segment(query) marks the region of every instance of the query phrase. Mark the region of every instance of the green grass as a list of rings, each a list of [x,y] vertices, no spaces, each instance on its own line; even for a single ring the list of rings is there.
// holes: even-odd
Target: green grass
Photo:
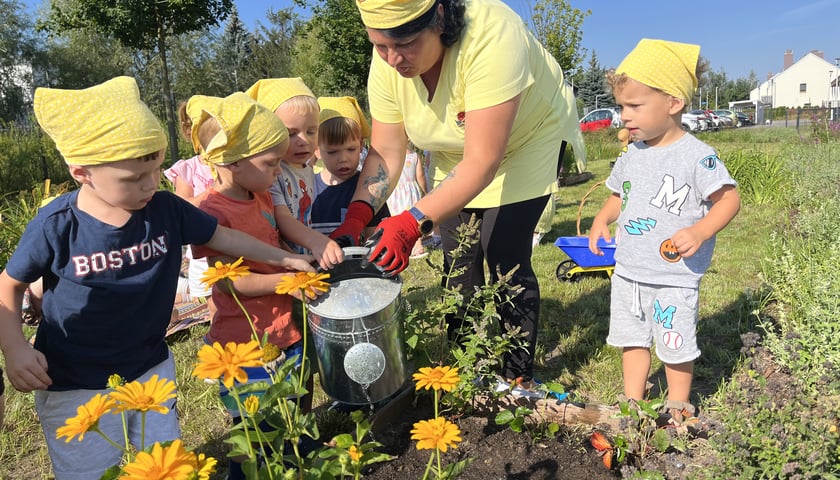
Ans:
[[[782,162],[778,172],[755,188],[766,201],[758,204],[754,197],[746,200],[738,217],[719,235],[714,260],[702,284],[699,336],[702,357],[697,361],[692,401],[711,416],[722,421],[729,435],[739,433],[741,450],[726,449],[728,437],[718,444],[717,455],[727,456],[717,478],[733,478],[739,475],[739,466],[770,462],[767,477],[778,477],[787,461],[767,459],[770,454],[794,456],[807,464],[807,454],[760,443],[772,424],[754,425],[748,415],[781,423],[791,432],[809,428],[807,417],[780,408],[748,411],[750,398],[744,388],[760,388],[762,375],[743,362],[740,337],[742,333],[801,328],[808,323],[807,313],[773,296],[774,287],[787,285],[793,292],[835,277],[828,272],[833,266],[825,262],[823,270],[808,267],[803,242],[784,244],[795,253],[793,266],[779,265],[779,238],[795,235],[834,240],[840,232],[839,202],[821,202],[827,196],[838,197],[838,178],[824,173],[834,170],[838,143],[819,145],[794,144],[799,138],[794,131],[775,128],[749,128],[704,135],[700,138],[717,148],[724,160],[738,157],[744,164],[735,178],[745,185],[755,179],[750,176],[760,169],[754,162]],[[560,188],[554,225],[532,255],[543,295],[536,372],[539,379],[563,383],[577,400],[611,404],[622,389],[620,351],[605,345],[609,313],[609,279],[596,275],[582,275],[577,282],[561,282],[555,278],[555,268],[568,257],[552,243],[557,237],[575,235],[579,204],[591,186],[608,176],[610,160],[619,147],[613,133],[586,137],[587,145],[592,145],[587,169],[595,175],[588,183]],[[228,422],[217,400],[217,388],[189,376],[205,327],[196,327],[169,339],[178,364],[179,410],[186,445],[220,459],[223,467]],[[6,425],[0,433],[0,478],[49,478],[49,463],[30,395],[7,389]],[[425,262],[414,262],[403,275],[405,300],[421,311],[439,296],[438,278]],[[602,185],[591,192],[581,210],[581,228],[584,234],[609,192]],[[791,404],[822,409],[835,416],[818,423],[822,429],[837,423],[837,406],[828,408],[825,402],[807,398]],[[821,443],[836,450],[838,440],[822,431],[818,437],[798,433],[788,438]],[[764,314],[777,307],[796,314],[796,321],[779,326]],[[321,413],[322,431],[347,429],[341,418]],[[651,371],[655,394],[665,387],[662,365],[655,360]],[[836,310],[828,310],[834,316],[822,319],[814,334],[821,338],[836,325]],[[838,398],[837,381],[819,390],[821,398]],[[779,176],[785,181],[782,198],[760,192],[780,189]],[[799,342],[804,350],[814,339],[806,330]],[[767,274],[787,267],[787,277],[780,279]],[[837,477],[837,463],[819,467]],[[314,404],[323,405],[328,399],[318,390]],[[440,263],[440,252],[433,252],[429,260]],[[761,472],[750,467],[747,471],[759,476]],[[800,278],[799,271],[815,274]],[[783,336],[775,345],[783,345]]]

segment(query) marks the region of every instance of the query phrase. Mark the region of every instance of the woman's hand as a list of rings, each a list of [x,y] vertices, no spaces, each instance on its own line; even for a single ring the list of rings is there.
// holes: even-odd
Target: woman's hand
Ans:
[[[369,203],[359,200],[354,200],[349,205],[343,223],[335,230],[331,233],[329,237],[334,240],[341,246],[358,246],[365,227],[373,219],[374,213],[373,209]]]
[[[421,236],[416,219],[407,210],[398,215],[386,218],[381,221],[368,243],[371,248],[368,259],[383,270],[388,276],[395,276],[408,266],[410,253],[416,242]]]

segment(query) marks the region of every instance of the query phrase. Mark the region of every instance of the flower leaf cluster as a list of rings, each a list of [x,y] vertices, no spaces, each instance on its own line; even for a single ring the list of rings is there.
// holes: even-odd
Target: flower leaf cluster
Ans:
[[[213,458],[186,450],[180,440],[165,442],[157,442],[148,447],[141,445],[137,453],[133,456],[127,437],[124,445],[120,445],[103,433],[99,427],[99,421],[107,414],[125,414],[130,411],[140,411],[144,424],[146,415],[149,411],[165,414],[170,410],[164,403],[176,396],[174,382],[154,375],[145,382],[135,381],[126,383],[117,375],[112,375],[109,379],[109,387],[114,390],[106,394],[97,394],[84,404],[77,408],[77,415],[66,420],[65,425],[57,429],[57,438],[69,442],[76,438],[82,442],[86,433],[94,432],[100,435],[111,444],[122,451],[129,460],[124,466],[116,465],[107,470],[101,478],[107,480],[119,478],[124,479],[142,479],[207,480],[214,471],[217,461]]]

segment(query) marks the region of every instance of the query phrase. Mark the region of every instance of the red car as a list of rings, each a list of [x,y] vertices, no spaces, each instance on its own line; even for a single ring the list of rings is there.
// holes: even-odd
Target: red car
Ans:
[[[585,132],[594,131],[609,127],[620,128],[623,124],[621,120],[620,110],[615,106],[610,108],[602,108],[593,110],[586,114],[580,121],[581,131]]]

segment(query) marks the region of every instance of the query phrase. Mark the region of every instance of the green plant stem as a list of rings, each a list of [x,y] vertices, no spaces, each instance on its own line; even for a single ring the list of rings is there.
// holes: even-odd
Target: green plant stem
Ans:
[[[125,446],[124,451],[128,451],[129,445],[129,440],[127,426],[127,421],[125,411],[121,412],[120,412],[123,429],[124,443]]]
[[[230,390],[230,392],[234,397],[244,425],[244,431],[248,447],[248,454],[249,458],[253,458],[255,455],[253,448],[253,441],[250,437],[248,425],[245,420],[247,412],[241,401],[239,393],[234,385]],[[260,450],[265,456],[264,448],[261,441],[260,444]],[[273,473],[269,468],[269,478],[273,478]],[[255,433],[259,426],[254,422]],[[246,415],[242,415],[244,412]]]
[[[142,410],[141,415],[141,440],[140,451],[146,450],[145,449],[145,434],[146,420],[147,412]]]
[[[432,453],[429,458],[422,480],[425,480],[429,478],[429,474],[434,458],[434,453]]]
[[[97,425],[90,430],[97,433],[110,444],[116,448],[120,450],[125,454],[128,454],[128,449],[123,447],[114,441],[109,437],[101,431]]]
[[[230,279],[226,278],[225,281],[227,281],[230,293],[233,298],[244,314],[247,320],[252,332],[253,338],[259,343],[261,347],[264,346],[261,340],[257,334],[253,321],[250,315],[240,301],[235,291],[233,283]]]

